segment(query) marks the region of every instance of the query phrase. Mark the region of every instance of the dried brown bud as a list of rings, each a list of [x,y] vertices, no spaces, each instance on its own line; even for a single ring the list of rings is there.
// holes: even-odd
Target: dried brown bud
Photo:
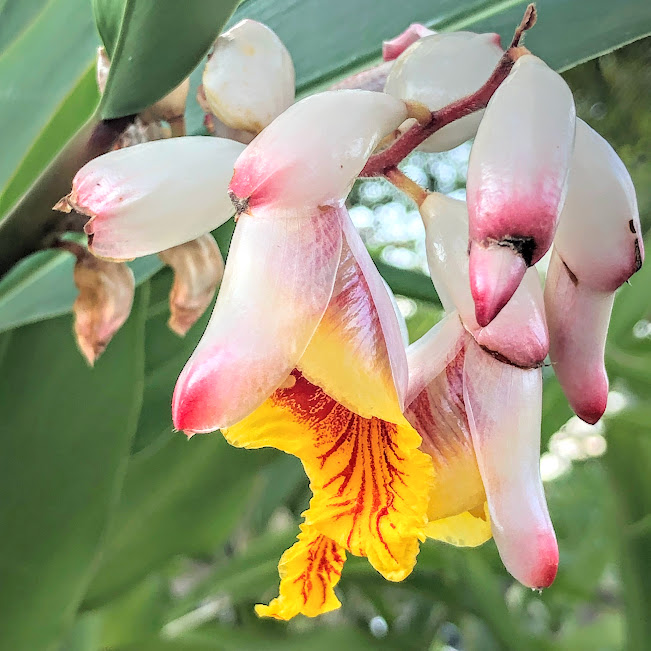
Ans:
[[[100,94],[104,92],[108,76],[110,65],[110,61],[104,47],[100,46],[97,50],[96,69],[96,78],[97,84]]]
[[[160,259],[174,270],[174,281],[170,296],[170,308],[171,314],[168,325],[178,336],[184,336],[210,304],[223,275],[224,263],[221,253],[212,235],[208,233],[194,240],[159,253]]]
[[[105,349],[114,335],[124,323],[130,314],[135,288],[135,280],[131,269],[125,264],[98,259],[84,250],[84,254],[78,254],[73,277],[79,294],[73,306],[75,318],[74,328],[78,347],[88,362],[92,366]]]

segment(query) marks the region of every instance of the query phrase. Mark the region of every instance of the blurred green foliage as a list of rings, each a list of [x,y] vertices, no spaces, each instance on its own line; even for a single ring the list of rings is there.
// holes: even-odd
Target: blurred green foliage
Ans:
[[[339,587],[343,609],[314,620],[299,618],[287,624],[258,620],[251,607],[276,595],[278,558],[292,544],[310,493],[299,462],[274,451],[247,452],[230,448],[218,434],[186,439],[171,429],[169,403],[175,379],[202,333],[207,315],[181,341],[166,328],[171,274],[153,257],[133,263],[140,286],[132,315],[93,371],[86,368],[73,343],[69,311],[74,295],[70,260],[62,253],[42,252],[25,260],[0,282],[0,403],[2,407],[0,474],[0,651],[153,651],[389,649],[486,651],[647,649],[651,638],[651,398],[651,266],[647,265],[617,297],[607,352],[609,375],[618,400],[600,428],[578,428],[550,368],[546,370],[542,447],[557,473],[545,485],[562,555],[556,584],[542,594],[526,590],[506,574],[492,542],[472,551],[429,542],[423,545],[415,572],[401,584],[388,584],[363,560],[349,559]],[[3,119],[0,125],[0,215],[5,214],[62,145],[91,114],[98,99],[90,67],[96,41],[87,0],[0,0],[0,85],[23,90],[18,102],[0,98]],[[412,2],[409,15],[397,15],[396,2],[360,2],[351,21],[352,3],[247,1],[235,13],[267,21],[285,41],[296,58],[299,91],[307,92],[374,59],[381,41],[417,19],[440,28],[495,29],[507,38],[526,2]],[[651,228],[651,41],[648,37],[564,73],[575,94],[579,114],[612,143],[629,167],[637,188],[643,226]],[[422,238],[409,204],[381,182],[363,181],[351,195],[359,227],[383,275],[403,301],[412,341],[442,316],[437,297],[423,269]],[[651,32],[651,12],[646,1],[594,2],[588,13],[582,0],[542,0],[540,22],[527,44],[561,68]],[[463,191],[466,148],[447,156],[412,155],[404,167],[430,188],[448,192]],[[225,253],[233,227],[228,223],[216,233]],[[327,32],[332,49],[315,48]],[[192,101],[187,115],[200,115]]]

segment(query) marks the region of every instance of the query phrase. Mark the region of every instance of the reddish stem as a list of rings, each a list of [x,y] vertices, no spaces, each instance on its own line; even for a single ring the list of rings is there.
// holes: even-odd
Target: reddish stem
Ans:
[[[534,25],[536,20],[535,5],[529,4],[520,24],[516,30],[510,47],[503,55],[486,83],[474,93],[431,113],[429,122],[414,125],[385,150],[370,157],[359,175],[361,177],[371,177],[384,175],[389,169],[393,168],[431,135],[452,122],[486,107],[491,97],[506,78],[518,58],[528,51],[519,45],[524,33]]]

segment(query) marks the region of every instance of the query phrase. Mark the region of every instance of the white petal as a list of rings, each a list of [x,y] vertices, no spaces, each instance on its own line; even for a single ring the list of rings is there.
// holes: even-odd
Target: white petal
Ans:
[[[511,299],[497,317],[485,328],[480,327],[475,317],[475,307],[470,288],[467,247],[468,233],[468,217],[465,203],[437,193],[431,193],[420,207],[426,231],[426,247],[428,263],[432,279],[446,311],[458,310],[464,325],[481,346],[507,359],[518,366],[529,367],[541,364],[548,352],[549,340],[544,315],[543,298],[537,272],[534,268],[527,272],[523,281]]]
[[[437,110],[478,90],[488,79],[503,53],[497,34],[476,34],[469,32],[453,32],[428,36],[417,41],[396,60],[387,80],[385,92],[401,99],[421,102],[431,110]],[[462,118],[445,127],[430,137],[420,148],[425,151],[436,152],[451,149],[474,136],[482,118],[483,110]]]
[[[298,363],[323,315],[331,295],[342,247],[341,220],[343,207],[305,216],[301,219],[260,219],[245,214],[240,217],[232,241],[220,292],[206,332],[179,377],[173,399],[173,419],[176,427],[187,432],[205,432],[232,425],[250,414],[285,380]]]
[[[524,585],[534,588],[547,587],[554,581],[558,564],[558,549],[546,502],[539,469],[541,413],[542,403],[542,377],[540,369],[519,369],[496,360],[472,343],[467,347],[464,368],[464,397],[477,461],[486,492],[493,535],[503,562],[509,572]]]
[[[409,378],[408,389],[405,404],[409,405],[430,382],[439,375],[458,353],[463,345],[465,332],[457,312],[453,311],[447,315],[418,340],[410,345],[407,350],[407,360],[409,372]]]
[[[605,411],[609,385],[604,363],[604,353],[609,322],[614,300],[614,292],[604,292],[592,289],[577,279],[564,263],[555,245],[548,269],[545,291],[545,304],[551,339],[550,356],[555,373],[573,410],[583,420],[592,424],[598,421]]]
[[[240,22],[217,38],[214,49],[207,62],[203,75],[204,92],[211,110],[223,123],[232,128],[258,133],[294,102],[294,66],[290,55],[283,43],[271,29],[258,22],[246,19]]]
[[[186,242],[214,229],[226,221],[234,213],[227,192],[234,162],[245,146],[233,141],[207,137],[180,137],[141,144],[107,153],[91,161],[79,170],[73,181],[72,194],[65,200],[76,210],[91,217],[85,229],[89,236],[89,248],[98,256],[113,259],[130,259],[158,252]]]
[[[551,246],[562,206],[574,139],[575,111],[572,95],[564,80],[535,56],[525,55],[518,59],[509,75],[490,100],[473,145],[469,164],[467,190],[470,224],[472,288],[480,324],[487,325],[513,294],[525,271],[525,266],[536,263]],[[487,257],[492,254],[502,256],[504,246],[514,252],[512,261],[503,260],[491,265]],[[473,263],[473,256],[481,257],[481,262]]]
[[[570,171],[566,198],[554,244],[566,264],[580,281],[595,289],[606,291],[614,291],[639,269],[643,261],[644,248],[635,191],[630,175],[620,158],[606,140],[579,118],[577,122],[575,146]]]
[[[312,95],[293,105],[260,134],[247,148],[237,161],[230,189],[240,199],[247,199],[249,211],[258,214],[267,210],[273,214],[300,215],[305,210],[337,203],[344,198],[375,147],[384,136],[399,126],[407,116],[404,103],[383,93],[360,90],[337,90]]]

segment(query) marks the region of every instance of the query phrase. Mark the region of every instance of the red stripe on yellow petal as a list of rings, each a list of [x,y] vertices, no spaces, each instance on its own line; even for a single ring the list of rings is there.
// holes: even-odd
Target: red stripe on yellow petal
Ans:
[[[431,457],[434,465],[435,479],[432,486],[428,513],[430,521],[453,516],[482,505],[486,498],[473,447],[463,395],[463,374],[465,351],[462,346],[444,369],[429,384],[406,409],[405,416],[423,439],[421,449]]]
[[[306,516],[307,523],[354,554],[368,557],[372,565],[389,580],[403,580],[413,569],[419,547],[418,541],[423,540],[432,470],[430,458],[418,449],[422,439],[404,419],[397,425],[375,418],[365,419],[351,412],[308,381],[299,372],[294,372],[294,386],[276,391],[267,402],[249,417],[225,431],[228,440],[235,445],[249,447],[273,446],[299,457],[303,463],[314,495]]]
[[[313,617],[337,609],[341,605],[334,592],[334,587],[338,583],[346,556],[344,549],[334,541],[319,533],[312,527],[303,525],[296,543],[282,555],[279,565],[280,584],[279,596],[266,605],[257,605],[255,609],[259,616],[287,620],[299,614]]]
[[[397,423],[402,417],[401,396],[406,392],[407,370],[406,357],[397,318],[389,295],[378,272],[348,217],[343,215],[344,237],[341,257],[330,302],[322,320],[299,363],[300,370],[309,381],[321,387],[327,394],[356,413],[368,418],[374,416]]]

